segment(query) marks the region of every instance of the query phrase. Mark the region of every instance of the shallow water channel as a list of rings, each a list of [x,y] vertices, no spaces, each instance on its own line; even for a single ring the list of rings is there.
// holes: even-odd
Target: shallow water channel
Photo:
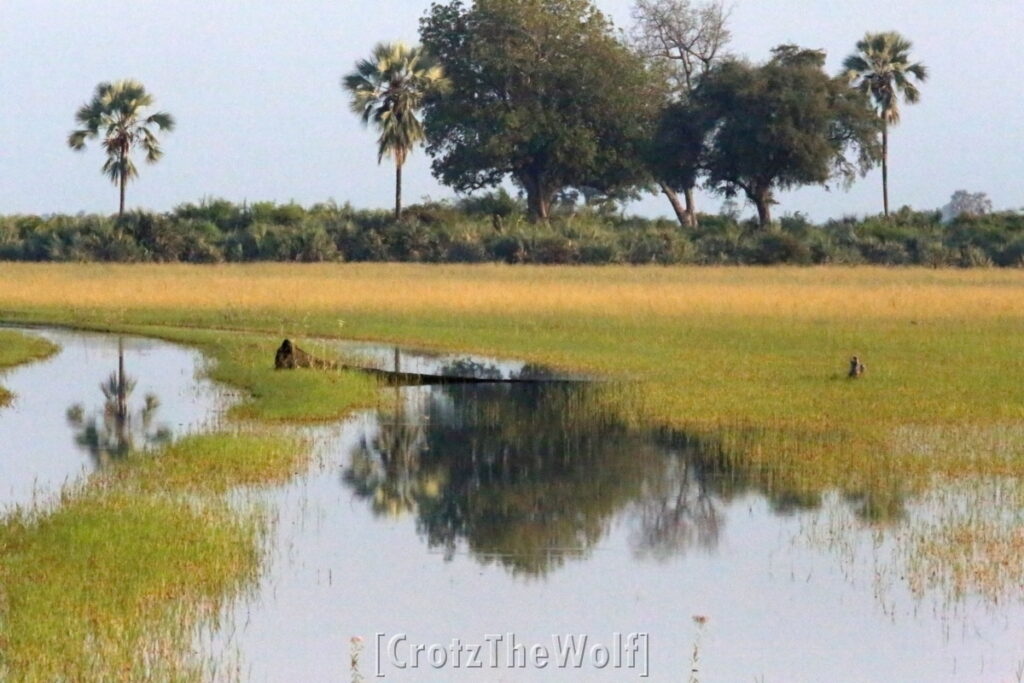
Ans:
[[[649,681],[814,681],[1014,681],[1024,669],[1024,612],[1017,601],[993,607],[966,597],[951,604],[914,599],[893,569],[894,540],[914,518],[931,512],[907,501],[882,532],[859,502],[831,495],[810,501],[763,494],[750,477],[713,447],[674,433],[632,430],[606,411],[597,385],[556,383],[425,386],[383,389],[379,406],[333,425],[307,429],[318,445],[318,465],[287,485],[254,494],[269,505],[276,519],[261,583],[197,641],[202,656],[250,681],[353,681],[353,655],[362,678],[418,681],[624,681],[649,676]],[[13,370],[0,380],[19,395],[14,406],[0,411],[0,502],[9,505],[53,492],[60,484],[113,458],[120,437],[104,432],[105,398],[99,387],[117,366],[117,339],[65,331],[41,331],[64,348],[54,359]],[[190,350],[159,342],[125,339],[126,371],[138,380],[131,399],[133,448],[201,428],[220,414],[226,395],[198,376],[202,360]],[[404,355],[405,369],[430,366],[428,356]],[[148,393],[160,397],[154,413],[146,416]],[[494,365],[488,359],[463,359],[462,365]],[[366,349],[385,362],[392,349]],[[522,366],[509,363],[501,372],[522,372]]]

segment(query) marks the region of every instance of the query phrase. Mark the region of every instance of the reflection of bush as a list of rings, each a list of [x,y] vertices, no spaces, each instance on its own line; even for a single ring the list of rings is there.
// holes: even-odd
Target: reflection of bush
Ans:
[[[444,376],[453,377],[469,377],[481,379],[500,379],[504,376],[499,368],[492,364],[486,364],[475,361],[469,358],[454,360],[441,368],[440,374]]]

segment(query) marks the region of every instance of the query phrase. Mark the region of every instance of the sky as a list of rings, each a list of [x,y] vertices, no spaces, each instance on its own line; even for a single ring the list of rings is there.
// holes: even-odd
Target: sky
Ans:
[[[102,153],[94,142],[84,154],[65,145],[78,107],[89,99],[96,83],[128,77],[138,79],[177,120],[177,130],[164,137],[165,158],[153,167],[140,164],[140,178],[128,187],[128,205],[161,211],[206,197],[310,204],[331,199],[364,208],[389,207],[393,200],[393,167],[377,164],[375,137],[349,110],[339,79],[380,40],[416,41],[418,22],[431,0],[133,0],[0,0],[0,213],[116,212],[116,190],[100,172]],[[1020,36],[1024,31],[1024,1],[1015,0],[861,0],[857,2],[823,2],[807,0],[737,0],[731,5],[732,52],[759,62],[773,46],[786,43],[827,50],[829,72],[835,72],[866,31],[897,30],[914,41],[913,56],[932,70],[919,105],[904,108],[903,120],[891,138],[890,193],[893,207],[940,208],[957,189],[987,193],[998,210],[1024,208],[1024,83],[1020,70]],[[874,171],[848,191],[812,187],[778,195],[777,215],[800,211],[816,220],[881,211],[881,171]],[[406,202],[453,197],[453,193],[430,177],[429,160],[420,149],[408,163],[404,179]],[[629,27],[632,0],[597,0],[596,4],[622,28]],[[652,196],[631,205],[628,211],[653,216],[671,214],[665,198]],[[717,212],[722,198],[702,193],[698,198],[700,210]]]

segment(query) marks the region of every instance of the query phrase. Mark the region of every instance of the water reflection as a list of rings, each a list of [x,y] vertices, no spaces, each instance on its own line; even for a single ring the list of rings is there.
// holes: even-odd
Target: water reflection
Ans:
[[[516,574],[542,576],[572,559],[589,555],[615,522],[629,524],[631,546],[636,557],[662,561],[693,551],[710,552],[717,547],[726,524],[724,509],[730,500],[753,491],[765,496],[776,514],[787,515],[818,508],[822,502],[821,494],[785,490],[772,483],[771,474],[753,469],[740,458],[726,453],[716,444],[665,430],[636,430],[624,424],[602,399],[603,385],[541,384],[456,385],[394,389],[387,404],[363,424],[342,480],[380,516],[414,515],[418,532],[431,548],[440,549],[447,559],[464,550],[483,563],[497,563]],[[900,519],[904,499],[896,490],[846,495],[846,502],[863,520],[874,523]]]
[[[419,532],[431,547],[442,549],[449,558],[463,546],[482,562],[497,562],[517,574],[543,575],[570,559],[586,556],[605,535],[614,515],[634,505],[637,528],[635,542],[638,553],[658,557],[679,553],[692,544],[713,549],[724,523],[712,482],[726,479],[713,470],[720,461],[694,459],[692,446],[629,429],[601,405],[600,388],[557,384],[483,385],[396,390],[394,401],[365,426],[343,475],[344,481],[380,515],[415,514]]]
[[[712,551],[717,547],[725,522],[721,501],[709,491],[708,480],[698,461],[681,453],[666,459],[662,477],[655,477],[648,481],[645,490],[636,505],[636,527],[631,535],[630,542],[636,556],[645,559],[666,560],[683,553],[694,546],[704,551]]]
[[[137,380],[126,373],[125,368],[123,344],[119,339],[118,354],[118,368],[99,386],[104,398],[102,410],[89,416],[81,403],[73,404],[66,412],[67,421],[74,431],[74,443],[87,453],[95,468],[103,467],[113,460],[121,459],[140,448],[155,446],[170,440],[171,432],[167,427],[156,424],[156,414],[160,405],[158,397],[151,393],[145,395],[141,404],[133,409],[130,403],[132,394],[137,386]]]

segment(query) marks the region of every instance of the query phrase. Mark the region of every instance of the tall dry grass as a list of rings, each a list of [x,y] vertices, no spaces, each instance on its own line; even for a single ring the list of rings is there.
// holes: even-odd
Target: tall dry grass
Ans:
[[[1024,271],[857,268],[659,268],[603,267],[447,266],[380,264],[313,265],[276,264],[199,266],[177,265],[115,265],[1,264],[0,269],[0,303],[4,308],[49,306],[110,309],[271,310],[409,312],[600,315],[613,317],[660,316],[674,317],[727,315],[808,319],[924,319],[1024,317]]]

